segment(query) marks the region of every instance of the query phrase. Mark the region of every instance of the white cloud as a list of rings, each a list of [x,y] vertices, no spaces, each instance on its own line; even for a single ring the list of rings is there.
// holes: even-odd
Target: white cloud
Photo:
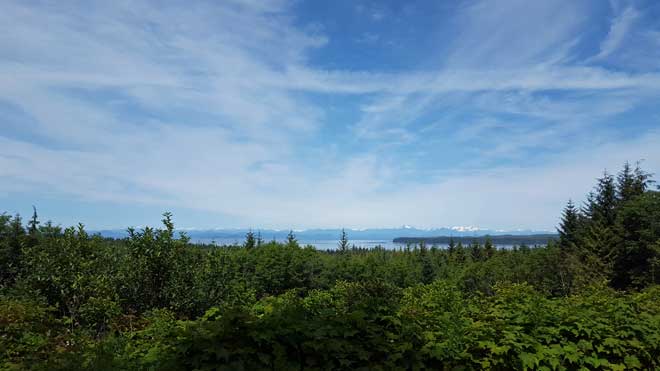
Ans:
[[[606,57],[615,52],[624,40],[633,24],[639,17],[639,13],[634,7],[628,7],[613,19],[608,33],[605,39],[601,42],[600,51],[593,59],[601,59]]]
[[[475,160],[460,158],[453,169],[429,168],[424,179],[419,178],[411,153],[396,154],[397,146],[413,145],[436,139],[439,126],[452,124],[465,109],[493,116],[471,127],[456,126],[451,134],[456,142],[466,142],[487,134],[493,145],[480,153],[480,159],[522,156],[526,147],[558,149],[550,144],[577,125],[591,125],[658,97],[660,74],[618,72],[566,63],[575,44],[573,36],[585,18],[585,9],[576,2],[477,2],[463,11],[457,40],[446,60],[429,68],[388,73],[321,69],[308,63],[309,54],[329,41],[317,31],[307,33],[293,25],[288,1],[254,1],[178,5],[131,2],[100,3],[86,7],[16,3],[4,4],[0,19],[7,31],[0,36],[0,101],[22,111],[36,123],[26,130],[41,140],[0,134],[0,193],[64,194],[71,198],[182,207],[225,213],[235,218],[234,226],[257,225],[280,227],[353,226],[372,227],[409,223],[420,226],[475,225],[496,228],[524,227],[551,228],[565,199],[580,197],[603,167],[617,168],[623,161],[646,157],[650,171],[660,170],[657,132],[627,142],[595,137],[598,148],[550,156],[536,167],[483,169]],[[356,96],[353,104],[360,115],[350,122],[327,122],[328,109],[306,93]],[[419,127],[419,120],[433,110],[440,111],[433,127]],[[335,128],[354,149],[322,136]],[[572,93],[566,98],[536,93],[552,90]],[[515,116],[520,120],[501,121],[496,114]],[[533,125],[539,119],[549,124],[542,131]],[[551,20],[556,25],[552,29],[542,26]],[[571,185],[556,180],[570,177]]]

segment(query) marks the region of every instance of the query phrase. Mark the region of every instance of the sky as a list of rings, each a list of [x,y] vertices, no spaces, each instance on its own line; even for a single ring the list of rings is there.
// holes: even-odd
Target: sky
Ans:
[[[303,1],[274,0],[176,1],[0,1],[0,211],[30,215],[35,204],[41,217],[66,225],[82,222],[94,229],[157,225],[164,211],[173,211],[176,226],[206,228],[334,228],[475,226],[496,229],[553,230],[568,198],[581,202],[605,169],[616,174],[625,161],[639,161],[648,172],[660,172],[660,1],[499,0],[495,1]]]

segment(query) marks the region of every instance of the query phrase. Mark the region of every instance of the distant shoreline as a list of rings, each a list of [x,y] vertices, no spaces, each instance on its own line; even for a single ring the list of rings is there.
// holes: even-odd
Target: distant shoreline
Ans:
[[[456,243],[468,244],[476,241],[481,244],[485,243],[488,238],[494,245],[547,245],[549,241],[558,239],[558,234],[535,234],[533,235],[499,235],[491,236],[487,235],[479,236],[448,236],[426,237],[398,237],[393,239],[393,243],[406,244],[418,244],[422,242],[429,244],[449,244],[452,240]]]

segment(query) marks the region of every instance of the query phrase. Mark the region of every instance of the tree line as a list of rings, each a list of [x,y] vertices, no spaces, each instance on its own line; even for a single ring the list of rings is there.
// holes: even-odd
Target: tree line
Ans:
[[[652,189],[651,175],[627,163],[616,176],[604,173],[583,205],[567,204],[558,227],[559,239],[540,246],[516,245],[509,249],[497,249],[490,240],[451,241],[446,249],[421,243],[397,250],[352,248],[344,231],[335,250],[323,251],[300,245],[292,231],[285,242],[266,241],[251,231],[241,246],[195,245],[182,233],[176,234],[172,214],[164,213],[161,228],[129,229],[127,238],[111,239],[89,234],[82,225],[66,228],[39,221],[36,208],[26,224],[19,215],[0,214],[0,369],[182,370],[331,369],[654,369],[660,367],[660,193]]]

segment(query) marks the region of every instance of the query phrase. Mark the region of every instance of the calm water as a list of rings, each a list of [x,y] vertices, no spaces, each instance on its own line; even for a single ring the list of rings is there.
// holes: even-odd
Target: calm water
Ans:
[[[349,244],[359,247],[368,248],[372,248],[380,245],[385,248],[394,249],[406,246],[403,244],[398,244],[394,243],[390,240],[351,240]],[[336,249],[338,245],[338,240],[306,240],[302,239],[297,242],[302,246],[311,245],[320,250]],[[224,239],[193,239],[192,242],[197,243],[224,245],[240,245],[244,243],[244,239]],[[279,242],[286,242],[283,240],[276,240]]]
[[[355,245],[356,247],[367,248],[372,248],[379,246],[389,249],[394,249],[405,248],[406,244],[395,243],[390,240],[349,240],[350,246]],[[311,245],[320,250],[327,250],[336,249],[338,246],[338,240],[298,240],[300,246]],[[197,243],[211,244],[215,243],[217,245],[242,245],[245,239],[193,239],[192,242]],[[497,245],[497,248],[511,248],[513,245]],[[438,244],[438,248],[445,248],[448,246]],[[278,242],[284,242],[284,240],[278,240]],[[430,247],[433,245],[428,245],[426,246]]]

